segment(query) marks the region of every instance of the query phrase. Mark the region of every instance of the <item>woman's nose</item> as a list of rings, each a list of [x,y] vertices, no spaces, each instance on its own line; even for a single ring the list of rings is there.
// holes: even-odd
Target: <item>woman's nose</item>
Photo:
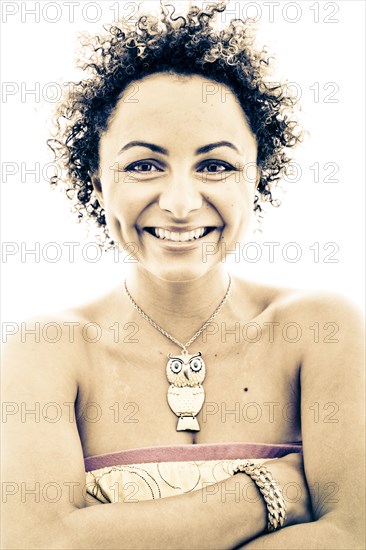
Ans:
[[[159,198],[159,205],[162,210],[169,211],[176,218],[182,219],[187,217],[190,212],[201,208],[203,200],[201,194],[197,188],[197,183],[190,181],[190,178],[185,176],[172,179],[169,181],[161,192]]]

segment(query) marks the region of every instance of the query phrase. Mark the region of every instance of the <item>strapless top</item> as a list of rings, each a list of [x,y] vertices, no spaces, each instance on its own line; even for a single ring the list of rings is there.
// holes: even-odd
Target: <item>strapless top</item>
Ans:
[[[112,453],[87,457],[84,459],[86,475],[86,491],[102,503],[135,502],[178,495],[205,488],[212,484],[226,480],[233,475],[236,467],[247,458],[259,463],[270,460],[275,460],[290,453],[302,452],[302,444],[268,444],[267,443],[243,443],[193,444],[148,447],[124,450]]]

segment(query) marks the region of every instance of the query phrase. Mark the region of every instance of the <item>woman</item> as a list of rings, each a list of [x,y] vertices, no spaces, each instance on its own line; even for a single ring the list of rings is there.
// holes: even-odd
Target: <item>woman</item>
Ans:
[[[235,19],[224,31],[216,31],[212,19],[227,6],[217,3],[204,11],[192,6],[186,17],[177,18],[163,5],[161,19],[142,15],[133,29],[125,23],[111,28],[108,35],[91,40],[94,52],[88,66],[93,76],[73,86],[58,113],[59,135],[50,145],[67,170],[66,188],[79,216],[94,219],[102,232],[132,254],[136,261],[125,283],[96,301],[58,316],[63,336],[53,344],[48,340],[10,342],[4,381],[7,403],[21,403],[21,416],[8,413],[6,425],[8,450],[5,460],[6,548],[362,548],[362,445],[358,437],[361,421],[361,322],[352,307],[341,299],[258,285],[229,275],[220,261],[247,232],[254,211],[260,211],[260,199],[272,201],[272,190],[289,163],[286,151],[302,138],[291,115],[293,101],[283,86],[265,84],[267,54],[254,50],[248,26]],[[338,329],[337,337],[315,343],[309,326],[333,323]],[[240,329],[260,326],[260,338],[251,335],[237,342],[223,336],[239,324]],[[293,325],[302,327],[301,339],[284,337]],[[87,328],[92,325],[101,329],[97,344]],[[34,420],[27,417],[28,404],[35,403]],[[259,467],[260,480],[250,462]]]

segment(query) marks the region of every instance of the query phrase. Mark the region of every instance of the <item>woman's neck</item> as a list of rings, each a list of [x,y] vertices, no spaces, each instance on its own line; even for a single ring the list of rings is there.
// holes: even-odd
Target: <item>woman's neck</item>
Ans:
[[[192,335],[192,330],[198,329],[214,312],[224,297],[228,287],[229,279],[228,273],[219,265],[198,279],[192,281],[176,282],[163,280],[140,268],[131,271],[126,280],[128,290],[134,300],[145,313],[164,329],[175,334],[176,336],[188,334]]]

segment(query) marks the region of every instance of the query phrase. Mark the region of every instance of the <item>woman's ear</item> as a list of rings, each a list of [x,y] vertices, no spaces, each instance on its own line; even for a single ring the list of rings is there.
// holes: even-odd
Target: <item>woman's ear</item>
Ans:
[[[99,176],[95,174],[91,174],[91,182],[96,196],[100,205],[104,208],[104,204],[102,188],[101,182]]]

